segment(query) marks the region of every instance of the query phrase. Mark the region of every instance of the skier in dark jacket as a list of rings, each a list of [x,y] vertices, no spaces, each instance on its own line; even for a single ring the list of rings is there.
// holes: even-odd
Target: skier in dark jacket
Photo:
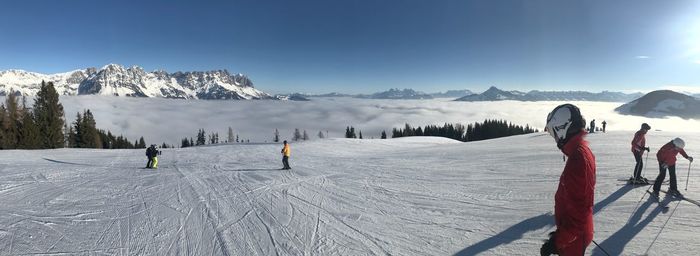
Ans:
[[[649,183],[647,179],[641,176],[643,165],[642,156],[645,150],[648,152],[650,151],[649,147],[646,147],[645,142],[645,134],[652,128],[646,123],[642,123],[640,130],[636,132],[633,139],[631,143],[631,149],[635,159],[636,163],[633,173],[633,175],[630,179],[630,183],[637,184],[647,184]]]
[[[602,132],[604,133],[606,132],[606,128],[607,122],[605,120],[601,123],[602,125]]]
[[[678,197],[682,197],[682,194],[678,191],[675,168],[677,154],[679,153],[691,162],[693,161],[693,157],[688,156],[684,150],[685,142],[680,138],[676,138],[664,145],[657,153],[657,157],[659,164],[660,172],[655,181],[653,188],[653,194],[658,197],[661,185],[665,178],[667,168],[670,175],[670,184],[669,195]]]
[[[595,131],[595,119],[593,119],[590,123],[590,128],[589,133],[594,133]]]
[[[561,175],[558,188],[555,197],[555,222],[558,230],[550,234],[550,239],[542,245],[540,252],[542,256],[554,254],[567,256],[572,255],[582,255],[593,238],[593,214],[594,194],[596,179],[596,169],[595,158],[584,138],[586,134],[585,127],[585,121],[576,106],[569,104],[565,104],[557,107],[548,115],[546,128],[550,135],[554,137],[558,147],[568,158],[564,169]]]
[[[148,159],[147,164],[145,168],[151,168],[153,161],[153,153],[154,148],[152,144],[151,146],[147,148],[146,153],[146,155]]]

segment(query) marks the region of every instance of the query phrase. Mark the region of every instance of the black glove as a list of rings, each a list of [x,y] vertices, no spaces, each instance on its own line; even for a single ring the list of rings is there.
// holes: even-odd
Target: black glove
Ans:
[[[648,152],[650,152],[650,148],[648,147],[647,147],[644,149]]]
[[[556,232],[551,232],[549,235],[550,237],[542,246],[540,250],[540,255],[543,256],[548,256],[553,254],[558,255],[558,252],[556,248],[555,237]]]

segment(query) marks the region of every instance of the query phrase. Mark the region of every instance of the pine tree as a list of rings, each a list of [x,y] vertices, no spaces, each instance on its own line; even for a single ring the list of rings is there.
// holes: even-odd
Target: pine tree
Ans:
[[[381,139],[387,139],[387,135],[385,131],[382,131],[381,135]]]
[[[293,140],[295,141],[299,141],[302,137],[300,130],[297,128],[295,128],[295,131],[293,135]]]
[[[189,146],[192,147],[190,146],[195,146],[195,144],[193,138],[191,137],[189,141]]]
[[[63,115],[64,117],[63,107],[59,101],[59,96],[54,87],[53,82],[45,83],[43,80],[40,90],[36,96],[33,108],[37,126],[40,132],[42,140],[42,148],[62,148],[64,145],[63,138],[64,140],[63,129],[64,124]]]
[[[234,136],[233,129],[230,127],[228,127],[228,133],[227,142],[230,143],[234,141]]]
[[[326,138],[325,137],[322,131],[319,131],[318,136],[320,139]]]
[[[183,138],[181,141],[181,148],[185,148],[190,146],[189,144],[189,140],[187,138]]]
[[[22,117],[21,127],[19,130],[20,133],[19,148],[26,149],[36,149],[40,147],[41,139],[40,139],[38,127],[35,124],[32,112],[31,112],[24,108],[23,119]]]
[[[98,148],[102,147],[102,143],[101,143],[97,128],[96,127],[96,122],[92,113],[89,109],[84,111],[83,116],[82,123],[83,121],[82,128],[83,130],[81,139],[84,148]],[[129,143],[132,147],[133,147],[133,144]]]
[[[363,139],[362,133],[360,129],[359,134],[359,139]]]
[[[275,143],[279,142],[280,138],[279,137],[279,133],[278,129],[275,129],[274,135],[273,142],[277,142]]]
[[[6,149],[3,144],[3,142],[5,139],[5,132],[3,128],[2,127],[2,123],[5,122],[6,110],[4,106],[5,105],[0,104],[0,149]]]
[[[143,137],[140,137],[138,145],[135,147],[140,148],[146,148],[146,143]]]
[[[84,142],[82,141],[83,137],[84,130],[83,126],[84,124],[82,120],[82,115],[78,112],[76,116],[76,119],[74,125],[74,131],[73,140],[71,144],[76,148],[80,148],[84,147]]]
[[[350,129],[350,138],[357,138],[357,136],[355,132],[355,128],[351,126]]]
[[[17,101],[16,94],[12,90],[6,97],[4,116],[2,122],[1,126],[4,133],[2,144],[4,149],[14,149],[18,148],[19,141],[21,136],[19,130],[21,119],[20,121],[21,116],[20,109]]]
[[[306,141],[307,140],[309,140],[309,137],[306,131],[306,130],[303,131],[303,135],[302,139]]]
[[[197,138],[196,146],[205,145],[206,143],[206,135],[204,130],[202,129],[200,129],[198,133]]]

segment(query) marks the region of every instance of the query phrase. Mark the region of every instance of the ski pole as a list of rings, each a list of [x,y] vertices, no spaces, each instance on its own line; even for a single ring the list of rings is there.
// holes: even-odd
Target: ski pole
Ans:
[[[691,168],[692,162],[692,160],[689,164],[688,172],[687,176],[686,183],[685,191],[687,191],[689,178],[689,173]]]
[[[646,156],[645,162],[644,165],[643,173],[645,173],[645,171],[648,165],[649,151],[647,151]],[[641,175],[641,177],[646,177],[643,175]]]
[[[606,251],[597,243],[593,240],[591,241],[602,251],[607,255],[610,256],[610,254]]]

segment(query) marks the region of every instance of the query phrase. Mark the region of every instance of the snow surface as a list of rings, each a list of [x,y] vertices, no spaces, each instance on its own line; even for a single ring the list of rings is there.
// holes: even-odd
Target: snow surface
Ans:
[[[235,144],[164,150],[157,170],[140,169],[145,163],[144,150],[102,150],[68,149],[27,151],[17,150],[0,152],[0,255],[54,254],[183,255],[536,255],[547,233],[553,230],[553,197],[563,165],[562,156],[549,136],[539,133],[472,143],[461,143],[441,138],[422,137],[382,140],[327,139],[292,144],[291,171],[280,171],[280,144]],[[649,200],[644,187],[621,186],[617,179],[631,175],[634,162],[629,149],[632,132],[594,133],[588,136],[598,163],[595,214],[595,240],[613,255],[695,255],[699,248],[700,208],[684,201],[670,201],[668,211],[664,211]],[[697,156],[700,133],[651,132],[646,137],[653,152],[676,135],[686,139],[688,154]],[[695,168],[691,174],[687,197],[700,199],[700,176]],[[684,187],[688,162],[680,159],[678,165],[679,187]],[[656,174],[653,155],[643,174],[652,179]],[[586,254],[603,255],[591,245]]]

